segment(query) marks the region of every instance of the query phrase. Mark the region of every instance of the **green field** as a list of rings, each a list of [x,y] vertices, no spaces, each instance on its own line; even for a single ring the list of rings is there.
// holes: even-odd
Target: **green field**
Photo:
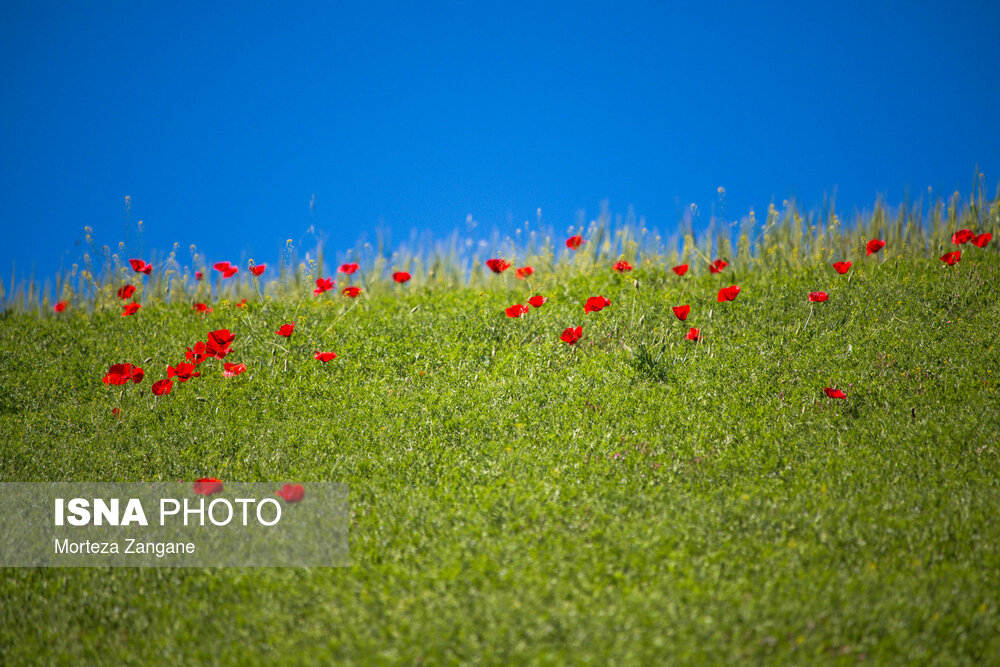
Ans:
[[[315,299],[302,282],[295,297],[255,298],[242,310],[224,298],[203,316],[184,303],[150,299],[135,316],[122,317],[113,297],[58,314],[7,311],[0,323],[0,481],[176,481],[208,476],[230,481],[337,481],[351,485],[350,567],[333,569],[4,569],[0,581],[0,663],[256,662],[642,664],[688,661],[1000,663],[1000,258],[995,241],[983,249],[964,246],[962,262],[945,267],[930,242],[918,252],[896,252],[904,237],[890,235],[885,251],[866,258],[859,238],[845,240],[856,266],[844,276],[803,252],[794,262],[738,261],[718,276],[700,269],[680,278],[661,262],[639,261],[634,272],[619,276],[597,255],[571,269],[555,263],[528,282],[486,274],[464,284],[376,284],[353,301],[334,292]],[[148,388],[198,340],[223,327],[236,335],[228,361],[247,364],[247,372],[227,379],[215,358],[201,364],[202,375],[155,399]],[[112,388],[100,382],[110,364],[142,365],[147,377],[139,384]],[[503,309],[536,293],[550,300],[520,319],[506,318]],[[612,304],[600,312],[583,314],[585,298],[602,293]],[[584,337],[573,347],[559,340],[563,328],[581,325]],[[717,303],[716,291],[733,283],[742,288],[735,302]],[[336,351],[338,359],[325,364],[312,359],[314,350]],[[691,304],[688,322],[677,321],[670,306]],[[287,341],[273,332],[286,321],[297,325]],[[811,305],[806,295],[822,289],[830,301]],[[824,387],[841,388],[847,400],[827,398]],[[700,342],[684,339],[689,327],[700,328]]]

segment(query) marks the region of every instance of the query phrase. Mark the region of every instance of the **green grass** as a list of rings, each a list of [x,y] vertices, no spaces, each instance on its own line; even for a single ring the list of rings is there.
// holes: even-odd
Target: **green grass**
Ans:
[[[950,268],[927,258],[856,259],[851,275],[839,276],[826,266],[680,277],[647,263],[624,278],[603,267],[580,273],[541,275],[532,287],[500,276],[491,288],[424,288],[368,297],[264,301],[242,310],[221,302],[209,316],[193,315],[188,304],[152,303],[133,317],[69,310],[61,317],[9,314],[0,321],[0,480],[188,480],[207,475],[234,481],[339,481],[351,486],[351,567],[336,569],[5,569],[0,580],[0,662],[214,662],[495,663],[834,662],[838,661],[1000,663],[1000,401],[997,394],[1000,266],[994,245]],[[147,388],[208,331],[225,327],[237,333],[230,360],[248,364],[248,373],[224,380],[217,359],[203,363],[204,374],[154,401]],[[147,379],[122,391],[100,383],[109,364],[141,364]],[[519,321],[504,318],[503,308],[533,293],[552,297]],[[584,316],[581,302],[594,293],[610,297],[610,308]],[[573,348],[558,341],[560,331],[583,324],[585,337]],[[715,291],[736,282],[743,290],[733,303],[716,304]],[[313,350],[335,350],[340,358],[325,365],[311,359]],[[689,322],[676,322],[669,306],[691,303]],[[294,319],[297,333],[287,342],[272,331]],[[830,302],[810,306],[806,294],[828,290]],[[824,397],[827,385],[847,391],[846,402]],[[683,340],[689,325],[702,329],[702,343]]]

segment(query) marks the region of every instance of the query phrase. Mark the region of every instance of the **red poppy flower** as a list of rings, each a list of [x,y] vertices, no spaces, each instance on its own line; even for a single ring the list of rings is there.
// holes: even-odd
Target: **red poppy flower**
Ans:
[[[953,251],[943,254],[939,259],[949,266],[953,266],[959,262],[961,258],[961,251]]]
[[[304,497],[304,487],[300,484],[283,484],[283,485],[280,491],[276,491],[275,494],[281,497],[288,503],[299,503]]]
[[[343,295],[350,298],[356,298],[363,291],[361,288],[354,286],[350,286],[343,289],[342,292]]]
[[[194,483],[193,490],[195,494],[209,496],[223,491],[223,484],[221,480],[213,478],[201,478]]]
[[[873,239],[867,243],[866,248],[866,257],[881,250],[886,244],[883,240]]]
[[[561,340],[571,345],[575,344],[582,336],[582,325],[575,328],[570,327],[565,329],[562,333],[560,337]]]
[[[186,348],[186,357],[187,361],[196,364],[200,364],[204,359],[208,357],[206,353],[206,344],[202,342],[195,343],[194,349],[190,348]]]
[[[329,278],[318,278],[316,281],[316,287],[313,292],[315,297],[327,291],[332,290],[335,284],[335,281]]]
[[[209,343],[219,347],[229,347],[235,339],[235,334],[231,333],[227,328],[208,332]]]
[[[129,382],[138,383],[143,379],[144,375],[143,369],[126,363],[112,365],[103,380],[104,384],[115,385],[123,385]]]
[[[628,272],[633,270],[633,266],[626,261],[623,260],[618,262],[613,265],[613,270],[617,272],[622,273]]]
[[[112,414],[116,416],[119,415],[120,411],[120,409],[116,407],[112,409]]]
[[[240,364],[225,362],[224,364],[223,377],[227,378],[234,377],[244,372],[247,368],[245,364]]]
[[[690,311],[690,306],[686,304],[685,305],[673,307],[672,309],[675,315],[679,320],[684,321],[687,317]]]
[[[230,347],[236,337],[227,329],[221,329],[215,331],[209,332],[205,352],[205,357],[215,357],[221,359],[225,358],[231,351]]]
[[[231,266],[223,272],[223,279],[227,279],[238,273],[239,271],[238,267],[234,266]]]
[[[840,274],[844,274],[852,267],[852,263],[848,261],[838,261],[832,265],[836,272]]]
[[[248,269],[251,273],[251,274],[255,276],[259,276],[263,274],[266,269],[266,264],[262,264],[254,266],[249,266]]]
[[[841,390],[827,387],[823,389],[827,396],[831,398],[843,399],[847,398],[846,394]]]
[[[970,229],[963,229],[956,232],[952,235],[952,244],[959,245],[967,243],[975,239],[975,235]]]
[[[133,259],[135,258],[129,260],[131,266],[136,273],[143,273],[147,275],[151,275],[152,265],[148,264],[144,261],[140,259]]]
[[[196,303],[192,308],[196,310],[201,313],[208,313],[213,312],[213,309],[206,304],[202,303]]]
[[[288,338],[292,335],[295,325],[293,322],[288,324],[283,324],[275,333],[280,336]]]
[[[527,299],[530,305],[536,308],[540,308],[548,299],[541,295],[537,295]]]
[[[581,235],[577,235],[570,237],[566,240],[566,247],[572,250],[578,250],[582,244],[587,243],[583,239]]]
[[[692,327],[686,335],[686,340],[698,341],[702,339],[701,338],[699,329]]]
[[[992,238],[992,234],[987,232],[982,234],[978,236],[972,240],[973,245],[980,248],[985,248]]]
[[[683,276],[687,272],[689,268],[689,264],[682,264],[672,267],[672,271],[679,276]]]
[[[336,353],[332,352],[322,352],[316,351],[314,354],[314,359],[318,360],[325,363],[337,358]]]
[[[57,313],[61,313],[65,311],[67,304],[65,301],[60,301],[53,305],[53,310]]]
[[[584,310],[585,308],[585,313],[594,312],[598,312],[609,305],[610,305],[610,301],[602,295],[588,298],[585,303]]]
[[[239,302],[235,304],[237,308],[245,308],[247,303],[247,299],[244,298]]]
[[[201,281],[203,279],[204,275],[202,271],[196,271],[195,273],[195,277],[197,281]]]
[[[529,276],[533,275],[534,271],[533,267],[529,266],[524,266],[516,269],[515,276],[518,279],[524,279]]]
[[[133,302],[125,306],[121,315],[121,317],[124,317],[133,315],[141,309],[141,304]]]
[[[402,284],[408,282],[411,278],[411,274],[402,270],[397,272],[393,273],[393,280],[398,283]]]
[[[104,383],[110,385],[123,385],[129,382],[138,383],[143,379],[144,375],[143,369],[126,363],[112,365],[103,379]]]
[[[171,392],[173,384],[170,379],[162,379],[152,384],[152,391],[153,395],[158,396],[166,395]]]
[[[811,302],[823,302],[827,301],[829,297],[827,293],[823,292],[810,292],[807,299]]]
[[[223,274],[232,267],[229,261],[225,261],[223,262],[218,262],[213,265],[213,269]]]
[[[126,284],[117,291],[118,298],[123,300],[131,298],[136,289],[136,287],[130,284]]]
[[[502,259],[491,259],[486,261],[486,266],[492,271],[497,274],[501,273],[507,269],[511,266],[511,264]]]
[[[709,267],[710,273],[715,274],[722,272],[728,265],[727,261],[720,259],[718,259],[711,263]]]
[[[530,309],[526,306],[522,304],[515,304],[505,309],[506,315],[509,318],[517,318],[529,312]]]
[[[195,364],[183,362],[174,367],[168,366],[168,378],[177,377],[182,383],[196,377],[200,377],[201,373],[197,371]]]
[[[353,274],[359,269],[359,265],[355,263],[344,263],[339,268],[339,272],[349,275]]]
[[[740,287],[733,284],[732,286],[726,287],[719,290],[717,297],[717,302],[731,301],[735,300],[740,291]]]

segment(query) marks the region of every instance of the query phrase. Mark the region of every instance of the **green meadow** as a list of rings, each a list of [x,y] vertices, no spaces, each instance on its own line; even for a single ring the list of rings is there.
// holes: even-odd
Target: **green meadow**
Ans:
[[[350,566],[341,568],[207,569],[103,568],[3,569],[0,575],[0,663],[144,663],[566,664],[765,663],[1000,663],[1000,253],[995,239],[982,248],[951,243],[954,231],[1000,231],[998,204],[981,198],[940,205],[929,218],[877,208],[848,225],[831,216],[775,210],[728,235],[680,233],[675,244],[600,225],[581,231],[587,242],[574,254],[558,239],[537,238],[498,275],[448,254],[403,258],[414,279],[397,285],[388,276],[402,258],[378,256],[349,278],[317,258],[283,262],[280,277],[259,285],[243,273],[230,285],[214,272],[199,284],[173,254],[148,279],[127,270],[127,255],[95,254],[60,278],[56,294],[70,305],[57,315],[34,283],[8,282],[0,333],[0,481],[172,481],[214,477],[224,481],[343,482],[350,486]],[[224,378],[221,360],[206,359],[195,377],[157,398],[149,390],[194,344],[220,328],[236,335],[227,362],[246,364],[245,373]],[[110,387],[101,381],[111,365],[124,362],[144,368],[142,383]],[[115,292],[125,281],[140,285],[141,310],[125,318]],[[505,308],[537,294],[549,300],[520,318],[507,318]],[[337,289],[313,297],[316,276],[337,277]],[[608,297],[609,307],[585,314],[583,303],[595,294]],[[580,326],[583,337],[572,346],[559,339],[564,328]],[[365,290],[353,300],[340,293],[350,279]],[[719,303],[717,292],[739,284],[737,299]],[[949,267],[938,256],[958,248],[962,259]],[[625,256],[635,270],[617,274],[610,266]],[[717,256],[730,260],[721,274],[706,269]],[[867,257],[865,243],[884,238],[886,247]],[[536,269],[525,281],[511,275],[525,263]],[[830,267],[838,259],[854,262],[843,276]],[[671,309],[684,303],[692,309],[683,323]],[[314,351],[337,352],[328,364],[313,359]],[[291,321],[297,326],[289,339],[274,332]],[[823,388],[841,389],[847,399],[828,398]],[[683,277],[670,270],[682,261],[692,266]],[[811,304],[808,294],[819,290],[830,300]]]

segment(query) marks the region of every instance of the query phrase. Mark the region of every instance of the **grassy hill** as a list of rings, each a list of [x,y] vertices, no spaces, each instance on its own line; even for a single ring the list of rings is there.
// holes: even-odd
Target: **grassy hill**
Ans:
[[[866,258],[855,238],[854,268],[841,276],[825,261],[735,263],[718,275],[700,269],[678,277],[662,262],[644,261],[626,275],[611,271],[609,262],[537,272],[528,282],[490,273],[464,284],[382,285],[352,300],[338,294],[254,297],[240,309],[233,294],[199,314],[188,302],[151,299],[132,317],[108,300],[58,313],[7,312],[0,323],[0,481],[196,479],[347,482],[351,490],[351,566],[337,569],[5,569],[0,584],[0,659],[4,662],[344,662],[639,663],[756,660],[775,661],[1000,661],[1000,349],[1000,265],[995,242],[983,249],[964,246],[960,263],[947,267],[929,244],[922,253],[896,253],[891,238],[886,250]],[[156,398],[149,390],[206,332],[226,328],[236,334],[227,362],[246,364],[246,372],[226,379],[219,359],[204,360],[201,375]],[[111,363],[142,365],[144,382],[120,388],[101,383]],[[506,318],[504,309],[537,293],[549,300],[520,318]],[[601,312],[584,313],[583,302],[598,294],[611,300]],[[580,325],[583,337],[573,346],[559,340],[563,329]],[[718,302],[718,289],[735,284],[742,288],[734,301]],[[312,359],[316,350],[338,353],[328,364]],[[292,321],[296,330],[287,340],[273,332]],[[684,303],[692,310],[682,323],[671,309]],[[827,291],[830,300],[811,304],[807,295]],[[828,398],[823,388],[841,389],[847,399]]]

